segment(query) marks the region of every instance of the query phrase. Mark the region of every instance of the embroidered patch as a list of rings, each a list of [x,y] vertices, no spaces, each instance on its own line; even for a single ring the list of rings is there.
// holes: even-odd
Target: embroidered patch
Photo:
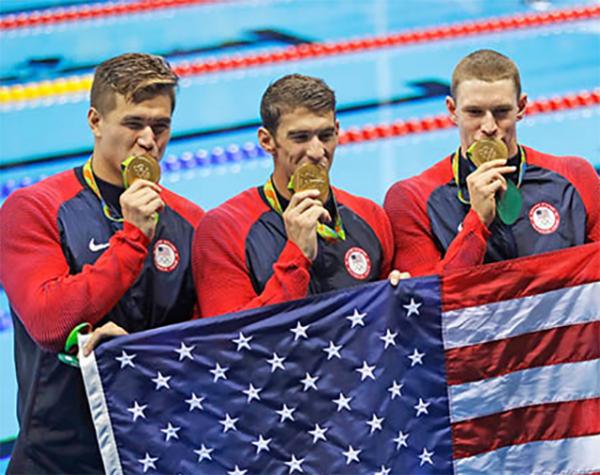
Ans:
[[[155,243],[153,252],[153,256],[155,267],[159,270],[165,272],[171,272],[176,268],[180,260],[179,254],[177,248],[169,240],[160,240]]]
[[[362,280],[366,279],[369,275],[371,268],[371,262],[367,253],[362,248],[354,247],[348,250],[345,255],[345,265],[348,272],[354,278]]]
[[[529,212],[529,218],[532,226],[539,234],[550,234],[556,231],[560,222],[560,216],[556,208],[550,204],[545,202],[541,202],[534,205]]]

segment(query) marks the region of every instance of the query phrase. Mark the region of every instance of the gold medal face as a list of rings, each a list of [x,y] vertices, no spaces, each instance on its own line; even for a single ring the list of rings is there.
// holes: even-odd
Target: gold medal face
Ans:
[[[485,139],[474,142],[469,149],[470,160],[478,167],[489,161],[499,159],[508,159],[508,150],[504,142],[498,139]]]
[[[135,180],[139,178],[156,183],[159,182],[161,174],[160,167],[158,161],[151,157],[146,155],[138,155],[129,157],[122,163],[123,171],[124,184],[126,188],[132,185]]]
[[[327,199],[329,191],[329,182],[327,169],[323,167],[310,163],[306,163],[295,170],[293,177],[294,191],[297,192],[309,189],[316,189],[320,192],[318,199],[324,204]]]

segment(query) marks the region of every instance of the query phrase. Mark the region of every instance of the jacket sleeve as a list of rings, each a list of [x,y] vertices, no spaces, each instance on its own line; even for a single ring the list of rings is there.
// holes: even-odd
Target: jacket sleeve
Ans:
[[[72,327],[83,322],[97,323],[114,307],[140,274],[147,254],[148,239],[136,226],[126,223],[123,230],[114,234],[110,240],[110,246],[93,265],[86,265],[80,273],[72,274],[63,250],[57,222],[57,210],[45,196],[24,191],[13,193],[0,210],[0,280],[5,288],[12,307],[33,339],[43,348],[53,351],[60,351]]]
[[[441,273],[445,271],[482,264],[484,259],[490,232],[473,210],[469,211],[464,219],[462,228],[450,245],[444,257],[443,256],[432,233],[431,226],[426,209],[427,204],[419,200],[418,195],[409,190],[405,182],[397,182],[388,192],[385,199],[384,208],[388,215],[391,223],[395,247],[394,263],[393,268],[409,272],[414,276],[436,273]]]
[[[222,214],[209,212],[201,221],[195,233],[192,252],[192,264],[197,296],[201,315],[207,317],[279,303],[302,298],[307,295],[310,278],[310,262],[293,242],[288,241],[273,266],[273,274],[267,283],[262,293],[256,294],[246,262],[244,241],[245,235],[240,235],[240,222],[235,225]]]

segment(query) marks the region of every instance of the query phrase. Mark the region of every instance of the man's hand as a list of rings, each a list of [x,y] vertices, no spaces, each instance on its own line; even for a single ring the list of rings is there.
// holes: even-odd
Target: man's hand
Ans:
[[[316,199],[319,195],[319,190],[304,190],[293,195],[287,208],[283,214],[285,228],[288,239],[296,244],[307,258],[312,262],[316,257],[318,252],[316,227],[319,221],[331,222],[331,217],[329,212],[325,209],[320,201]]]
[[[139,228],[150,240],[153,238],[156,226],[156,220],[155,213],[159,212],[166,206],[160,197],[161,188],[156,184],[146,180],[138,179],[127,189],[123,192],[120,198],[121,207],[124,220],[133,224]]]
[[[109,322],[94,330],[90,335],[85,344],[83,348],[83,352],[84,356],[88,356],[99,343],[104,340],[109,339],[113,337],[120,336],[129,334],[124,329],[112,322]]]
[[[466,180],[469,192],[471,207],[478,215],[482,222],[487,226],[491,224],[496,215],[496,193],[503,194],[507,188],[506,178],[502,175],[513,173],[517,168],[513,166],[506,166],[506,160],[500,159],[484,163],[475,171],[468,176]]]
[[[393,287],[395,287],[399,284],[400,280],[411,278],[411,274],[407,272],[402,272],[396,269],[395,269],[390,272],[388,279],[390,283]]]

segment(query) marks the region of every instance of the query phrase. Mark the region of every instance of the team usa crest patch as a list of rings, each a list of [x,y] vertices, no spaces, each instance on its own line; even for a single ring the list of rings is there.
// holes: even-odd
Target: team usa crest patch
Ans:
[[[550,234],[556,231],[560,222],[560,215],[557,209],[547,202],[539,202],[532,207],[529,212],[529,218],[532,226],[539,234]]]
[[[356,279],[363,280],[369,276],[371,268],[371,262],[369,256],[362,248],[356,247],[352,247],[346,252],[344,260],[346,269],[350,275]]]
[[[178,251],[174,244],[167,240],[162,239],[157,241],[154,247],[153,254],[154,265],[159,270],[165,272],[170,272],[174,270],[179,263],[180,259]]]

